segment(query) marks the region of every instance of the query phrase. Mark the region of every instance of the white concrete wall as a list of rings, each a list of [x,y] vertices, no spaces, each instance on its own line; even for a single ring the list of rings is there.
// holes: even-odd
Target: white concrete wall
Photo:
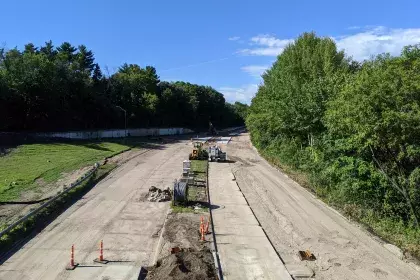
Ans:
[[[121,138],[125,136],[125,129],[117,129],[115,130],[109,130],[87,131],[56,132],[42,133],[35,133],[34,135],[38,137],[53,138],[81,139],[89,139],[112,138]],[[127,136],[156,136],[175,135],[191,133],[194,131],[186,128],[141,128],[137,129],[127,129]]]

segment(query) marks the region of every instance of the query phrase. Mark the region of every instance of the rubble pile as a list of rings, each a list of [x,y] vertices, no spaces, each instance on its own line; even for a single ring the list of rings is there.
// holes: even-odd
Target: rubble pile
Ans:
[[[148,195],[147,196],[147,200],[151,202],[160,202],[169,201],[171,198],[171,192],[169,187],[165,189],[162,190],[154,186],[151,186],[149,189]]]

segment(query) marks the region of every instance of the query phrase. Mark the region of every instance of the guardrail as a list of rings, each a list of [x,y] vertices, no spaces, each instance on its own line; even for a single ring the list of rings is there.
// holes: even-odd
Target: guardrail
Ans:
[[[99,163],[95,163],[95,165],[87,172],[81,177],[77,179],[74,183],[70,184],[68,187],[64,186],[64,190],[46,202],[45,202],[39,207],[19,219],[8,226],[3,230],[0,233],[0,239],[5,235],[15,228],[17,226],[25,222],[30,218],[34,216],[42,210],[47,207],[73,189],[91,177],[99,167]]]

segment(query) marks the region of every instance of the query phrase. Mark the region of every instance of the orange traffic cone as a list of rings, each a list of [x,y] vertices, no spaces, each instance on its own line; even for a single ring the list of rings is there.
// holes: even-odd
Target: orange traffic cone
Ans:
[[[74,262],[74,243],[71,248],[71,256],[70,263],[66,266],[66,270],[74,270],[78,265],[78,264]]]
[[[103,256],[103,240],[101,240],[100,243],[100,251],[99,258],[95,259],[94,262],[105,264],[109,262],[110,261],[105,260]]]

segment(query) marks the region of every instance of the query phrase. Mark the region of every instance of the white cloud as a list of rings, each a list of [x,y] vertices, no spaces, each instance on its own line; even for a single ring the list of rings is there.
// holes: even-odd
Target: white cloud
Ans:
[[[270,47],[284,47],[293,40],[285,39],[278,39],[271,35],[265,34],[262,35],[259,35],[251,38],[251,41],[256,44],[259,45]]]
[[[420,43],[420,28],[409,28],[405,29],[399,28],[388,28],[380,26],[366,26],[362,27],[358,26],[352,26],[346,30],[346,34],[340,36],[330,37],[336,41],[338,49],[343,49],[350,56],[359,61],[365,60],[381,53],[389,53],[392,55],[399,55],[404,46]],[[245,55],[264,56],[276,56],[282,53],[285,47],[295,40],[277,38],[272,35],[263,34],[253,37],[248,40],[249,47],[247,48],[238,50],[237,53]],[[224,94],[226,99],[231,102],[237,101],[244,102],[249,104],[258,89],[258,84],[249,84],[239,87],[223,87],[218,90]],[[262,65],[248,65],[240,69],[254,77],[259,77],[270,66]]]
[[[404,46],[413,44],[420,43],[420,28],[397,29],[388,28],[380,26],[379,27],[367,26],[363,27],[353,26],[347,29],[358,32],[353,34],[348,34],[340,36],[332,37],[336,42],[339,49],[344,49],[347,55],[351,56],[358,61],[368,59],[372,56],[382,53],[389,53],[392,55],[399,55]],[[245,55],[266,56],[276,56],[282,53],[285,47],[295,40],[289,39],[283,39],[277,38],[272,35],[264,34],[249,38],[250,47],[245,49],[240,49],[237,53]]]
[[[262,34],[251,38],[250,41],[251,41],[250,45],[255,47],[252,48],[242,49],[238,51],[238,53],[246,55],[269,56],[276,56],[283,52],[284,48],[294,40],[290,39],[279,39],[271,35],[266,34]]]
[[[249,65],[247,66],[241,67],[241,70],[249,74],[254,77],[260,78],[263,73],[271,66],[267,65]]]
[[[382,53],[389,53],[392,55],[399,55],[404,46],[413,44],[420,43],[420,28],[400,29],[393,29],[382,27],[374,27],[355,34],[342,36],[334,38],[339,49],[344,49],[347,55],[351,56],[355,59],[360,61],[363,60],[368,59],[372,56]]]
[[[227,39],[230,41],[236,41],[240,39],[240,37],[238,36],[234,36]]]
[[[222,93],[225,97],[225,99],[229,102],[233,102],[238,101],[243,103],[250,104],[251,100],[255,95],[258,89],[258,85],[256,84],[249,84],[241,87],[222,87],[218,88],[218,91]]]

